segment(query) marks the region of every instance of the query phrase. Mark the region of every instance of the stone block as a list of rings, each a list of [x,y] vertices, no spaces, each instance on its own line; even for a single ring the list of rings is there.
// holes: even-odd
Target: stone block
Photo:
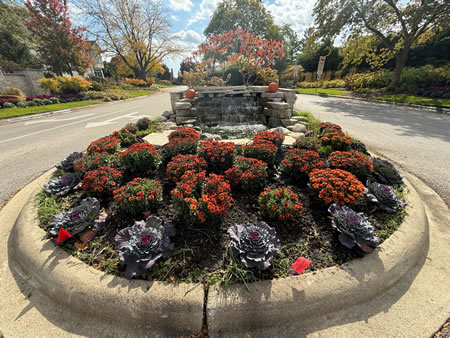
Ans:
[[[177,111],[181,109],[190,109],[192,106],[190,102],[181,102],[179,101],[175,103],[175,110],[177,110]]]
[[[284,109],[282,110],[274,110],[275,113],[276,111],[276,115],[272,115],[282,119],[289,119],[292,115],[292,111],[289,109]]]
[[[281,124],[282,126],[288,128],[289,130],[289,127],[294,125],[294,122],[292,120],[288,119],[279,119],[281,120]]]
[[[262,93],[261,96],[263,98],[284,98],[284,93],[280,92],[272,93],[265,92],[267,93]]]
[[[267,102],[267,107],[269,108],[282,110],[287,109],[289,109],[288,104],[284,102]]]
[[[274,117],[270,117],[268,122],[269,128],[275,128],[280,126],[281,124],[281,120],[278,118]]]
[[[168,111],[164,111],[162,114],[162,116],[167,117],[165,118],[169,118],[172,114],[172,113]]]
[[[292,130],[291,131],[298,133],[305,133],[307,130],[306,126],[302,124],[298,123],[295,124],[291,127],[293,128],[288,128]]]
[[[282,102],[283,99],[281,98],[272,98],[268,99],[268,102]]]
[[[305,137],[305,134],[303,133],[291,132],[289,135],[292,137],[296,139],[300,138]]]
[[[304,123],[308,122],[307,118],[303,116],[295,116],[291,117],[292,120],[296,120],[298,122],[306,122]]]
[[[194,109],[187,109],[177,110],[176,112],[176,116],[179,117],[196,117],[197,115],[197,110],[193,108]]]
[[[263,93],[267,92],[267,86],[249,86],[248,85],[247,90],[251,92]]]
[[[179,116],[176,117],[176,122],[177,124],[181,124],[185,122],[185,121],[189,121],[189,122],[186,123],[190,123],[193,119],[194,121],[196,117],[188,116],[183,117]]]

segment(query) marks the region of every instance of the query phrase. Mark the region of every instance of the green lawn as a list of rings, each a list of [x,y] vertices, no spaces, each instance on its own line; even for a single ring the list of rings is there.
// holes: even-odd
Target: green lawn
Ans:
[[[295,90],[299,93],[309,93],[320,94],[337,95],[341,95],[345,94],[350,93],[349,91],[333,89],[329,89],[317,88],[317,92],[315,88],[298,88]]]
[[[130,95],[130,97],[135,98],[133,97],[138,97],[152,94],[155,92],[151,91],[127,91],[128,95]]]
[[[81,107],[94,104],[103,103],[103,101],[99,100],[89,100],[85,101],[81,101],[64,103],[47,105],[43,106],[39,106],[23,108],[4,108],[0,109],[0,119],[5,118],[17,117],[22,116],[48,112],[72,108]]]
[[[446,108],[450,108],[450,99],[438,98],[430,98],[410,95],[400,94],[396,94],[394,95],[379,96],[375,99],[379,100],[383,100],[388,101],[405,103],[421,105],[430,106],[442,107]]]

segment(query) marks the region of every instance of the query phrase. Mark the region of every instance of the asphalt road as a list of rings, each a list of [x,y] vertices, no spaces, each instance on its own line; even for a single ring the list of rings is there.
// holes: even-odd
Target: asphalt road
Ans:
[[[164,110],[171,110],[169,90],[179,90],[179,88],[172,88],[163,92],[126,101],[117,101],[80,109],[64,114],[11,123],[0,122],[0,207],[7,202],[14,193],[33,179],[58,163],[70,153],[76,151],[83,151],[91,141],[107,135],[131,121],[135,121],[141,117],[146,116],[151,118],[159,116]]]
[[[414,174],[423,180],[437,192],[444,200],[449,207],[450,203],[450,116],[434,112],[407,107],[395,106],[344,99],[298,94],[295,106],[297,110],[311,112],[318,120],[334,122],[341,125],[344,130],[367,145],[371,151],[382,155],[390,159],[404,169]]]

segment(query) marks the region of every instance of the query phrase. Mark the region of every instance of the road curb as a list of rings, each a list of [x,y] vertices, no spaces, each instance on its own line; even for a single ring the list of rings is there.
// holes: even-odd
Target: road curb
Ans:
[[[351,97],[339,95],[332,95],[317,93],[318,94],[312,93],[298,93],[297,91],[296,95],[306,95],[326,97],[344,99],[350,100],[361,101],[371,103],[378,103],[388,105],[396,106],[400,106],[414,108],[420,110],[424,110],[432,112],[440,113],[441,114],[450,115],[450,109],[446,108],[428,106],[412,104],[398,102],[394,102],[382,100],[373,100],[362,98]]]
[[[88,266],[69,255],[63,249],[55,247],[53,243],[47,239],[45,233],[38,225],[37,212],[34,202],[35,197],[51,173],[48,172],[30,184],[26,189],[33,189],[28,201],[23,201],[23,208],[15,221],[8,243],[8,254],[15,269],[19,269],[23,275],[27,275],[29,284],[57,302],[67,309],[111,322],[120,323],[131,330],[136,327],[143,329],[147,328],[152,335],[165,335],[169,333],[175,335],[185,335],[200,331],[202,326],[204,293],[202,285],[198,284],[183,284],[177,285],[139,280],[128,280],[103,273]]]
[[[209,290],[206,311],[210,336],[219,336],[295,324],[300,319],[318,317],[371,299],[391,288],[414,267],[422,264],[427,254],[428,234],[428,220],[426,210],[417,190],[417,183],[413,185],[407,180],[407,185],[410,192],[408,196],[408,214],[403,225],[372,254],[337,267],[328,268],[317,272],[277,280],[251,284],[248,289],[242,285],[232,286],[226,290],[215,288]],[[54,170],[43,175],[24,188],[32,193],[21,201],[23,208],[19,215],[12,215],[8,221],[15,223],[9,239],[8,252],[12,266],[28,277],[27,283],[41,291],[68,309],[97,318],[121,323],[131,328],[137,326],[151,329],[152,334],[170,335],[181,335],[200,331],[202,325],[204,292],[201,285],[189,284],[169,285],[164,283],[125,279],[108,275],[89,267],[72,257],[45,238],[45,232],[38,226],[34,198]]]
[[[207,309],[209,332],[213,337],[235,333],[236,328],[252,332],[261,329],[287,326],[308,318],[319,318],[333,312],[367,301],[388,290],[426,256],[426,246],[428,242],[428,221],[424,206],[416,190],[406,181],[409,190],[408,199],[407,216],[401,227],[371,254],[336,267],[331,267],[312,273],[276,280],[252,284],[248,289],[241,285],[232,286],[225,290],[215,287],[209,291]]]

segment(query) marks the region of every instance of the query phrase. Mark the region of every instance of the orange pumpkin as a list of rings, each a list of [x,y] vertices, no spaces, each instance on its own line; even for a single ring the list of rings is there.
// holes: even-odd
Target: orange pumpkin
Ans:
[[[268,87],[268,92],[270,93],[274,93],[278,91],[279,87],[277,83],[270,83]]]
[[[194,98],[196,93],[195,90],[191,89],[188,89],[186,92],[186,98],[191,99],[193,99]]]

